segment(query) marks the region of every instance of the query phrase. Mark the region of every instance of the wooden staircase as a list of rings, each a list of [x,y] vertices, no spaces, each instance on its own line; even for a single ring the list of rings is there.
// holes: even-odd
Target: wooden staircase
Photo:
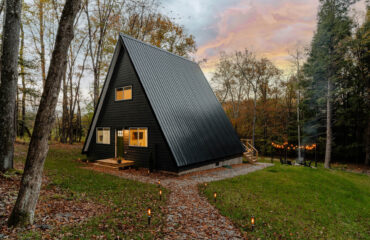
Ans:
[[[249,162],[254,162],[258,161],[258,151],[252,144],[252,140],[250,139],[241,139],[241,141],[246,151],[243,154]]]

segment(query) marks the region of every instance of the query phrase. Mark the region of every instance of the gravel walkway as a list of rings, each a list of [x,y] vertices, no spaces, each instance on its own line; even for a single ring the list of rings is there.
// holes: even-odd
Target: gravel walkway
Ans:
[[[254,164],[241,164],[229,169],[227,168],[221,168],[194,173],[178,177],[176,176],[157,173],[148,174],[146,170],[128,170],[120,171],[102,168],[95,166],[87,167],[94,170],[103,171],[121,177],[138,181],[150,183],[157,183],[160,178],[161,185],[171,190],[166,209],[166,226],[164,227],[165,239],[243,239],[243,237],[238,229],[227,218],[223,216],[203,197],[199,196],[197,186],[200,183],[220,180],[246,174],[273,165],[268,163],[258,163]]]

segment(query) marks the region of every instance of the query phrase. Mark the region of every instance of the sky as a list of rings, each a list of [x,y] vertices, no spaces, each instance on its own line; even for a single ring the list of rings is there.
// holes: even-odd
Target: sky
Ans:
[[[176,22],[184,26],[187,32],[194,35],[198,49],[194,56],[198,60],[207,59],[207,62],[201,65],[206,77],[210,80],[221,52],[232,53],[238,50],[243,50],[246,48],[253,51],[260,57],[266,57],[273,61],[275,65],[287,73],[291,70],[290,55],[288,54],[298,46],[307,47],[310,43],[316,28],[317,19],[316,17],[319,4],[319,0],[163,0],[163,11],[168,15],[175,18]],[[363,0],[357,3],[352,12],[357,11],[360,15],[364,14],[365,4]]]

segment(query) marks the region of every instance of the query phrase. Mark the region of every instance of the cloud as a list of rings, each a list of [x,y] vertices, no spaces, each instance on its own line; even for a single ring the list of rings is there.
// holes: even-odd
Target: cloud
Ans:
[[[267,57],[273,61],[279,68],[286,69],[289,67],[288,52],[293,49],[298,43],[303,44],[309,44],[316,26],[316,15],[318,4],[317,0],[307,0],[303,1],[297,0],[283,0],[279,1],[265,0],[259,1],[255,0],[253,1],[240,1],[236,6],[230,6],[223,11],[218,13],[218,21],[214,23],[214,27],[217,33],[214,38],[199,46],[197,57],[209,59],[208,63],[203,66],[204,72],[209,72],[213,70],[219,56],[219,52],[224,51],[230,53],[247,48],[255,52],[260,56]]]
[[[189,33],[195,36],[198,47],[196,58],[200,60],[205,58],[209,60],[202,67],[208,78],[216,66],[221,50],[230,53],[247,48],[255,52],[259,57],[266,57],[273,61],[280,68],[288,72],[291,66],[289,54],[297,45],[309,46],[316,27],[317,19],[316,17],[319,4],[319,0],[163,0],[164,12],[175,17],[177,22],[185,26]],[[354,6],[354,9],[361,12],[361,9],[365,9],[365,1],[362,0]]]

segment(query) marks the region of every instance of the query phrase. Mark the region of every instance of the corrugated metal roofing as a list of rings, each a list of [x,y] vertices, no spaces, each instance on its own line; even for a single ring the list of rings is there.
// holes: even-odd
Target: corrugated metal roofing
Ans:
[[[178,167],[183,167],[189,165],[239,154],[244,151],[239,139],[224,111],[213,92],[198,64],[184,58],[137,40],[121,33],[121,38],[127,50],[142,84],[155,115],[172,152]]]

